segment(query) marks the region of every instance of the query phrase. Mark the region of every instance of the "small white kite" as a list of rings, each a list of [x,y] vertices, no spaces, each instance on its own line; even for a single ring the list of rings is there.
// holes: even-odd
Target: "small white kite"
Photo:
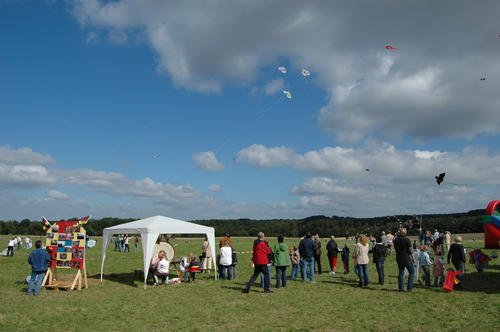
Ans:
[[[303,68],[301,71],[302,75],[303,76],[305,77],[310,76],[310,71],[306,69]]]
[[[283,94],[284,94],[286,98],[291,99],[292,97],[291,92],[287,90],[283,90]]]
[[[285,74],[287,73],[287,69],[283,66],[279,66],[278,69],[281,73]]]

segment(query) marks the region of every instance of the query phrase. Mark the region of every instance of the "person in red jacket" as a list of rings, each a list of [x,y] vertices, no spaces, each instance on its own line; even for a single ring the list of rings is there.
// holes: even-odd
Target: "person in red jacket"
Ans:
[[[258,238],[254,241],[253,248],[253,255],[252,259],[254,266],[254,272],[243,291],[245,293],[249,293],[250,288],[254,283],[258,276],[262,273],[264,277],[264,292],[270,293],[270,280],[269,271],[267,265],[269,262],[269,258],[268,258],[271,253],[271,251],[265,242],[265,236],[263,232],[258,232]]]

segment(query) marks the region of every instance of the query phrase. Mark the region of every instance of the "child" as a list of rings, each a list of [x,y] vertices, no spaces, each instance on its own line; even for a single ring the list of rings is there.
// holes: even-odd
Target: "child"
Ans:
[[[343,264],[344,270],[344,274],[348,274],[349,272],[349,266],[350,250],[346,243],[342,250],[341,256]]]
[[[484,274],[484,269],[488,263],[491,259],[488,255],[483,252],[478,248],[469,253],[469,263],[474,264],[479,275],[479,278],[482,279]]]
[[[290,276],[290,280],[296,280],[296,279],[298,276],[298,271],[300,263],[300,254],[296,246],[294,246],[291,252],[292,271]]]
[[[200,262],[196,261],[196,259],[195,255],[192,255],[191,258],[188,269],[190,277],[190,282],[194,282],[195,281],[195,277],[198,272],[200,272]]]
[[[162,283],[167,284],[168,280],[169,268],[169,263],[166,259],[166,254],[164,250],[162,250],[158,253],[158,257],[159,261],[158,262],[156,271],[154,275],[153,275],[155,282],[154,286],[158,286],[160,284],[159,281],[159,277],[161,277],[162,281]]]
[[[433,265],[433,272],[434,282],[433,286],[436,287],[442,287],[442,286],[444,282],[444,260],[443,260],[441,251],[437,251],[436,254]]]
[[[181,277],[183,281],[188,281],[189,279],[189,269],[188,269],[190,262],[190,254],[188,257],[184,256],[181,258],[180,267],[180,273],[179,277]]]
[[[423,271],[424,272],[425,284],[426,287],[430,287],[430,268],[432,264],[431,260],[426,247],[422,246],[420,248],[420,253],[418,258],[419,260],[419,264]]]

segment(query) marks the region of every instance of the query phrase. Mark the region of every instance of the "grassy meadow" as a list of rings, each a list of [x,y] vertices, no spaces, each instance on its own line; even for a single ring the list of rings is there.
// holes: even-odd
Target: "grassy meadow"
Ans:
[[[0,308],[0,330],[50,330],[79,331],[102,330],[110,331],[187,330],[379,330],[387,331],[400,330],[465,330],[488,331],[497,330],[500,322],[500,268],[499,259],[492,261],[486,272],[486,280],[480,280],[472,265],[467,264],[467,277],[464,290],[446,293],[440,288],[417,288],[413,293],[398,293],[397,288],[397,269],[394,253],[386,259],[386,285],[378,286],[375,266],[370,263],[370,285],[364,289],[358,288],[351,261],[351,273],[344,276],[340,256],[336,275],[325,274],[317,275],[315,284],[289,281],[287,289],[276,289],[273,270],[272,294],[265,294],[256,284],[248,295],[240,292],[253,271],[250,254],[242,253],[238,255],[237,278],[230,281],[212,279],[214,275],[198,274],[196,283],[143,288],[142,276],[133,271],[142,268],[142,251],[135,252],[132,243],[130,253],[115,252],[111,243],[108,251],[104,270],[106,279],[101,283],[99,277],[102,238],[96,238],[98,247],[87,250],[87,270],[89,278],[89,288],[80,291],[42,290],[39,297],[25,296],[26,285],[18,283],[31,272],[27,262],[28,250],[20,249],[11,257],[0,257],[0,298],[3,304]],[[176,245],[176,256],[201,252],[201,238],[178,238],[173,240]],[[250,251],[254,238],[235,238],[233,247],[238,251]],[[482,247],[482,234],[465,235],[465,247]],[[323,239],[323,252],[322,265],[325,272],[329,271],[325,247],[327,239]],[[1,249],[7,246],[8,236],[0,236]],[[298,239],[284,239],[289,246],[298,244]],[[269,240],[272,246],[278,241],[273,238]],[[338,240],[339,245],[344,245],[343,240]]]

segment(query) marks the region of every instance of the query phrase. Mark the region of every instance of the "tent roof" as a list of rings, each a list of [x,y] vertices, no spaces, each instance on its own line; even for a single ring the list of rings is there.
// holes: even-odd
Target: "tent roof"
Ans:
[[[166,229],[168,229],[169,233],[176,234],[204,234],[208,232],[210,233],[214,231],[213,227],[204,226],[193,223],[158,215],[143,219],[110,227],[104,229],[104,232],[109,233],[138,233],[145,232],[165,233]]]

